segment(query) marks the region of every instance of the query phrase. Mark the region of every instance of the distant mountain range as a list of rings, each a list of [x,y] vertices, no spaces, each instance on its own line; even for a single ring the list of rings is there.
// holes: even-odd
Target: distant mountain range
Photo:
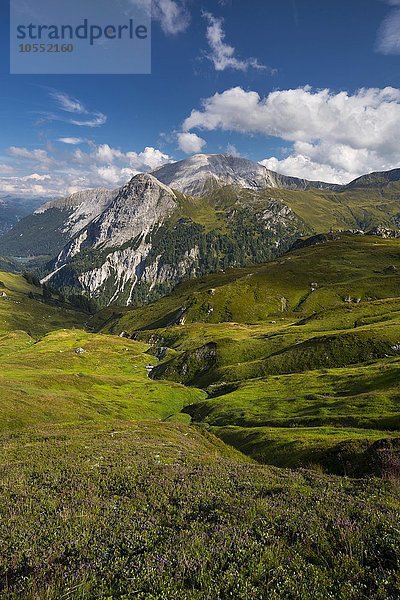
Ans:
[[[121,188],[113,191],[102,189],[88,190],[60,199],[48,202],[15,224],[13,228],[0,238],[0,255],[7,257],[48,257],[41,276],[44,282],[68,295],[82,293],[91,298],[99,307],[115,303],[129,305],[139,305],[164,295],[185,279],[265,261],[282,254],[301,236],[337,229],[367,230],[378,226],[390,229],[400,228],[400,170],[366,175],[345,186],[305,180],[279,175],[252,161],[226,155],[196,155],[186,160],[164,166],[151,174],[139,174]]]
[[[29,198],[23,197],[18,197],[10,195],[0,196],[0,235],[5,233],[11,229],[19,220],[33,212],[37,207],[44,203],[44,199],[40,197]]]

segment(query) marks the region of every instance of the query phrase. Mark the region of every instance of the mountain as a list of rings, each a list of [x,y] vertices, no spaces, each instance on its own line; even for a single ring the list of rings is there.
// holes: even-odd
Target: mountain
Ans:
[[[305,190],[310,188],[325,189],[338,189],[337,185],[285,176],[269,170],[264,166],[256,162],[239,157],[227,155],[214,155],[198,154],[184,160],[163,166],[152,173],[157,179],[174,189],[193,196],[203,196],[222,187],[231,185],[254,190],[262,190],[266,188],[273,188]]]
[[[377,228],[397,232],[400,226],[400,183],[393,172],[366,176],[346,186],[335,186],[278,175],[251,161],[225,155],[198,155],[184,161],[163,167],[153,174],[139,174],[119,190],[89,190],[49,202],[15,225],[12,230],[0,238],[0,255],[8,257],[52,257],[39,274],[44,282],[68,296],[82,293],[102,307],[110,304],[141,305],[167,294],[182,280],[263,262],[283,254],[301,236],[336,230],[358,230],[366,232]]]
[[[43,198],[36,197],[30,198],[18,197],[10,195],[0,196],[0,235],[5,233],[11,229],[18,221],[35,210],[40,205],[43,203]]]
[[[104,209],[114,196],[115,192],[105,189],[93,189],[78,192],[66,197],[46,202],[36,209],[34,213],[30,214],[14,225],[12,229],[0,238],[0,254],[8,256],[21,256],[25,257],[42,255],[53,256],[61,250],[66,243]]]
[[[379,172],[374,172],[360,177],[354,180],[348,184],[342,187],[343,190],[347,189],[358,188],[367,188],[379,186],[386,186],[391,183],[400,181],[400,169],[392,169],[394,170]]]
[[[120,190],[104,211],[77,234],[48,266],[48,272],[42,281],[68,294],[79,289],[102,305],[114,302],[129,304],[140,303],[167,293],[180,281],[186,278],[220,270],[236,264],[241,265],[269,259],[287,249],[296,238],[308,230],[301,219],[279,200],[270,198],[254,202],[251,211],[239,201],[218,210],[211,204],[201,199],[190,199],[168,187],[149,174],[139,174]]]

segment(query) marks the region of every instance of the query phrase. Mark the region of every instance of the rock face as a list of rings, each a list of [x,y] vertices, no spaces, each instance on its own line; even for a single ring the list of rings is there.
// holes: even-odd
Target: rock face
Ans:
[[[121,246],[128,241],[136,238],[145,239],[147,234],[150,230],[163,222],[176,209],[176,200],[175,193],[150,174],[138,174],[119,190],[116,196],[100,215],[95,219],[81,232],[80,236],[86,238],[82,241],[84,246],[89,244],[93,247],[115,247]]]
[[[107,204],[104,210],[76,235],[64,248],[53,263],[53,269],[41,282],[56,285],[65,284],[79,287],[91,297],[98,297],[105,286],[113,291],[110,302],[125,294],[126,303],[131,303],[132,292],[139,281],[146,281],[151,288],[157,269],[157,265],[146,265],[146,260],[152,248],[151,238],[157,230],[172,214],[177,208],[175,193],[166,186],[158,181],[150,174],[139,174],[119,190],[111,202]],[[68,270],[69,265],[76,256],[88,256],[89,251],[91,265],[83,265],[80,273],[78,268],[73,277]],[[168,273],[164,273],[164,279],[168,278]]]
[[[203,196],[221,187],[229,185],[255,190],[261,190],[266,188],[305,189],[312,187],[323,189],[337,189],[337,185],[318,182],[312,182],[302,179],[284,176],[269,170],[264,166],[256,162],[238,157],[226,155],[213,155],[199,154],[182,161],[166,165],[152,173],[155,177],[172,188],[192,196]]]
[[[102,188],[94,189],[81,191],[64,198],[53,200],[46,203],[35,210],[34,215],[42,215],[49,211],[54,210],[65,211],[66,219],[61,229],[62,233],[66,233],[72,237],[103,211],[115,196],[117,192]]]

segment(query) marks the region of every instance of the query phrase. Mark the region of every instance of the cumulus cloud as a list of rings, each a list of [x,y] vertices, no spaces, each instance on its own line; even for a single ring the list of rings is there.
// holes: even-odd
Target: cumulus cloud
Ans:
[[[125,153],[118,148],[114,148],[105,143],[101,145],[92,145],[90,152],[85,152],[79,149],[74,152],[72,156],[72,161],[80,166],[100,183],[101,181],[115,185],[121,185],[126,182],[129,178],[140,172],[152,171],[167,163],[171,160],[168,155],[153,147],[146,147],[143,151],[139,152],[129,151]]]
[[[178,140],[179,148],[184,152],[188,154],[201,153],[202,149],[206,144],[205,140],[194,133],[187,132],[183,132],[178,134]]]
[[[345,92],[334,93],[327,89],[315,91],[307,87],[273,92],[263,99],[256,91],[246,91],[239,87],[233,88],[204,100],[202,110],[193,110],[182,126],[187,131],[194,129],[237,131],[243,133],[273,136],[293,143],[293,152],[281,161],[273,156],[268,164],[290,174],[321,179],[328,177],[332,181],[342,182],[369,171],[394,168],[400,164],[400,151],[397,132],[400,126],[400,90],[393,87],[362,89],[353,94]]]
[[[242,59],[235,57],[236,49],[225,42],[225,33],[223,29],[223,19],[215,16],[208,12],[203,12],[203,17],[207,20],[208,24],[206,34],[207,39],[210,49],[210,53],[206,56],[213,64],[216,71],[223,71],[226,69],[245,71],[252,67],[259,70],[268,68],[260,63],[254,58]]]
[[[8,155],[14,159],[13,167],[16,174],[0,170],[0,192],[5,193],[17,193],[21,195],[37,195],[51,197],[67,195],[83,189],[98,187],[117,187],[127,182],[131,177],[140,172],[152,171],[171,160],[169,156],[156,148],[148,147],[139,152],[132,151],[124,152],[107,144],[96,145],[92,143],[86,152],[79,148],[69,152],[49,155],[47,151],[39,149],[30,150],[19,147],[12,147],[8,149]],[[31,172],[34,165],[35,172]]]
[[[128,152],[126,155],[129,159],[131,167],[136,168],[138,172],[148,170],[146,169],[154,170],[169,162],[171,162],[171,158],[166,154],[162,152],[158,149],[151,147],[146,147],[143,151],[139,153],[133,152]]]
[[[102,163],[111,163],[116,158],[123,158],[123,153],[119,149],[115,149],[111,147],[107,144],[103,144],[98,146],[94,148],[93,156],[96,160]]]

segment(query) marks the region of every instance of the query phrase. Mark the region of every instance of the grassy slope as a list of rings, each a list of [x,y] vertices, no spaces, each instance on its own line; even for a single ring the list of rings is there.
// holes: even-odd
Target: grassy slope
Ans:
[[[29,284],[22,276],[4,272],[0,272],[0,333],[6,333],[22,329],[35,339],[57,328],[67,328],[82,327],[89,316],[76,312],[76,311],[49,305],[40,301],[42,294],[41,290]],[[37,299],[28,298],[29,293],[33,294]],[[3,292],[6,297],[1,297]]]
[[[396,598],[400,595],[398,514],[400,509],[397,482],[348,480],[305,471],[290,472],[256,465],[203,429],[160,421],[190,402],[192,408],[204,403],[205,393],[172,382],[148,380],[144,366],[157,360],[145,353],[149,344],[108,335],[89,334],[79,329],[87,316],[44,304],[26,295],[39,293],[20,277],[1,273],[7,298],[0,298],[0,415],[0,597],[9,600],[24,598],[52,599],[133,598],[203,599],[210,598],[304,598]],[[274,346],[273,335],[284,337],[295,317],[289,314],[276,324],[261,322],[256,326],[201,323],[141,334],[170,336],[171,355],[177,355],[210,339],[221,345],[225,368],[240,356],[242,360],[264,358],[265,346]],[[339,433],[324,427],[300,429],[256,427],[257,440],[278,434],[276,454],[288,456],[281,435],[287,435],[290,449],[297,433],[301,452],[309,436],[314,458],[320,460],[315,440]],[[240,427],[231,440],[232,427],[215,430],[231,444],[247,447],[253,429]],[[248,450],[261,460],[270,460],[271,439]],[[357,318],[378,321],[382,313],[375,307],[365,315],[356,304]],[[322,332],[329,325],[317,317],[314,326]],[[291,412],[289,404],[280,407],[279,418]],[[238,383],[263,386],[261,378]],[[143,423],[115,419],[155,418]],[[312,336],[312,322],[305,324],[305,336]],[[361,439],[376,438],[371,428]],[[343,436],[354,437],[351,430],[341,430]],[[75,354],[76,347],[84,347],[85,354]],[[385,319],[392,314],[384,302]],[[276,387],[283,384],[276,376]]]
[[[367,230],[379,224],[394,228],[393,218],[400,214],[398,200],[400,189],[400,182],[392,182],[387,185],[350,189],[340,192],[335,192],[316,190],[309,190],[305,192],[284,190],[267,190],[268,197],[276,197],[283,200],[309,225],[317,232],[326,231],[332,227],[336,229],[358,228]]]
[[[180,411],[185,405],[204,398],[204,392],[185,388],[181,385],[162,381],[154,382],[147,377],[146,365],[158,363],[155,358],[146,354],[147,344],[110,336],[88,334],[80,329],[88,317],[82,314],[45,304],[28,296],[29,293],[39,294],[39,290],[30,285],[20,276],[0,272],[0,277],[6,297],[0,297],[0,358],[1,362],[0,381],[0,429],[5,430],[18,428],[43,422],[74,422],[113,419],[166,418]],[[76,350],[81,347],[86,351],[77,355]]]
[[[1,502],[0,507],[0,597],[9,600],[32,598],[52,600],[67,598],[86,600],[94,598],[167,598],[171,600],[222,598],[245,600],[252,598],[296,598],[357,600],[362,597],[396,599],[400,592],[400,542],[398,526],[399,502],[396,484],[375,480],[356,481],[302,471],[292,472],[246,463],[215,440],[185,426],[151,422],[132,424],[111,421],[107,425],[49,426],[0,437]]]
[[[124,311],[108,320],[104,329],[111,332],[142,330],[135,337],[170,348],[157,375],[164,378],[206,388],[212,397],[184,409],[196,420],[208,422],[225,439],[259,459],[279,465],[317,462],[313,453],[316,448],[325,452],[326,463],[339,442],[352,440],[357,443],[399,436],[400,354],[400,240],[341,235],[339,239],[314,247],[304,248],[266,265],[222,274],[221,281],[212,276],[178,287],[175,293],[144,310]],[[185,317],[186,324],[159,328],[178,314]],[[210,359],[206,357],[210,343],[215,345],[215,356]],[[252,428],[250,445],[247,427]],[[310,284],[314,282],[318,284],[313,292]],[[324,462],[323,452],[319,452],[320,462]]]
[[[2,365],[0,384],[3,395],[1,405],[0,428],[7,429],[40,422],[74,422],[94,420],[160,418],[166,418],[182,410],[185,405],[203,399],[203,392],[166,381],[153,381],[148,378],[145,366],[157,360],[145,354],[149,345],[109,336],[98,336],[82,332],[65,330],[52,333],[35,343],[24,334],[13,336],[12,345],[8,335],[0,341],[0,354]],[[76,349],[83,347],[85,354],[76,354]]]
[[[221,221],[220,216],[224,210],[236,204],[262,208],[263,202],[272,198],[281,200],[289,206],[310,228],[316,232],[328,231],[331,227],[335,229],[360,229],[367,230],[378,225],[383,225],[393,229],[395,225],[393,218],[400,215],[398,200],[400,189],[400,182],[392,182],[384,185],[374,185],[368,188],[354,188],[335,192],[324,190],[311,189],[304,191],[271,188],[256,194],[247,190],[239,190],[227,187],[217,191],[208,199],[204,199],[202,207],[197,205],[197,200],[193,200],[192,206],[182,201],[182,213],[207,226],[219,227]]]

